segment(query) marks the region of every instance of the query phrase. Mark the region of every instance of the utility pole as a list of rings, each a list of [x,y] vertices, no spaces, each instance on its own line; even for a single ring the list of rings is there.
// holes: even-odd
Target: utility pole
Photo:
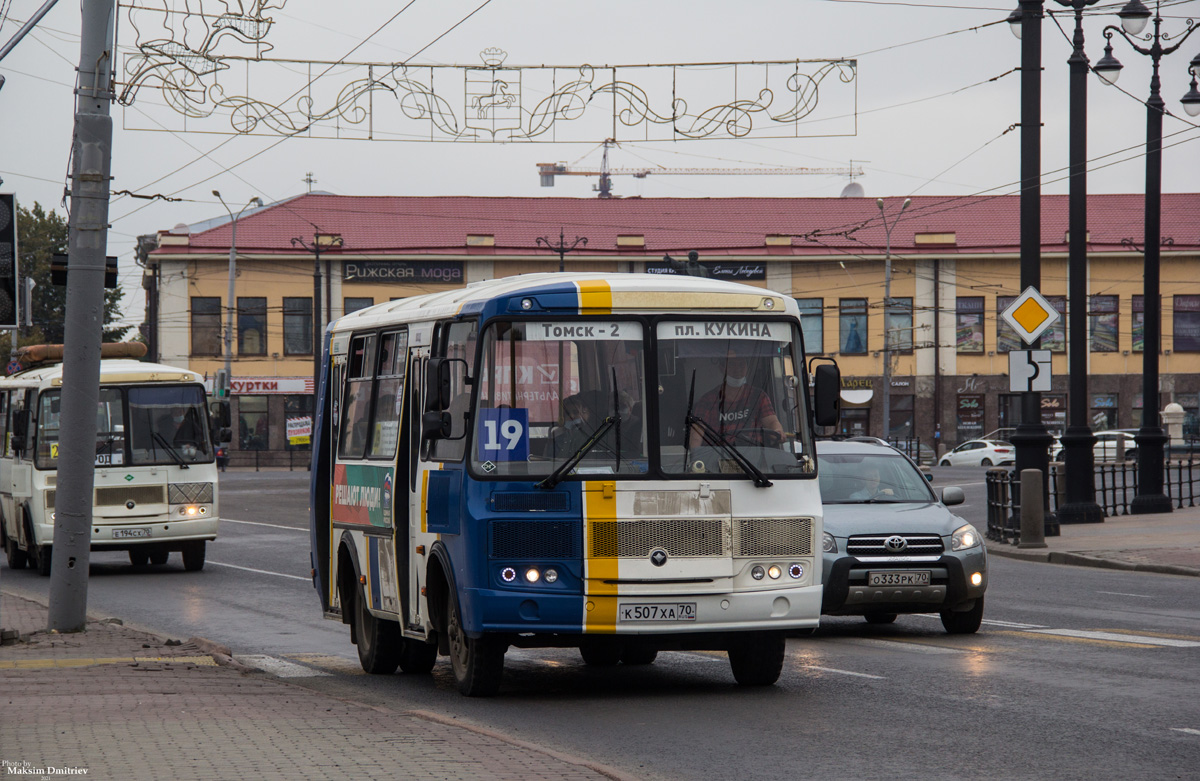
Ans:
[[[74,129],[66,314],[60,426],[72,435],[64,440],[59,455],[49,603],[48,629],[63,632],[78,632],[86,628],[86,619],[94,476],[94,451],[99,384],[112,145],[111,84],[114,50],[114,0],[82,0],[81,50],[76,91],[77,101]]]
[[[889,441],[891,420],[890,419],[891,381],[892,370],[891,365],[892,354],[891,327],[890,319],[892,310],[891,301],[892,262],[890,249],[891,245],[890,235],[901,215],[910,205],[911,199],[905,199],[889,226],[886,217],[884,199],[878,198],[877,203],[884,226],[886,238],[885,265],[883,352],[883,393],[882,397],[883,409],[882,417],[883,423],[882,439]]]
[[[291,244],[314,254],[313,331],[313,376],[314,386],[313,391],[314,407],[319,388],[323,344],[322,339],[323,329],[321,317],[321,250],[339,248],[343,247],[343,240],[340,234],[324,234],[318,229],[314,232],[312,244],[307,243],[303,238],[291,238]],[[326,312],[327,317],[332,313]]]

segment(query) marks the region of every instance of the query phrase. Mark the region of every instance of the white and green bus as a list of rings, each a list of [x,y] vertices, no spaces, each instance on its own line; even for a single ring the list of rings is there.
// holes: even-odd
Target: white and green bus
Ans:
[[[214,456],[215,442],[228,440],[228,404],[214,401],[215,416],[210,416],[202,376],[190,370],[135,360],[145,352],[144,344],[103,345],[98,399],[91,546],[93,551],[127,551],[134,567],[165,564],[172,552],[181,552],[185,570],[202,570],[207,542],[216,538],[218,529],[218,475]],[[42,576],[50,574],[59,448],[72,445],[70,432],[60,429],[63,375],[61,345],[41,345],[19,349],[15,359],[21,370],[0,379],[0,537],[11,569],[33,566]]]

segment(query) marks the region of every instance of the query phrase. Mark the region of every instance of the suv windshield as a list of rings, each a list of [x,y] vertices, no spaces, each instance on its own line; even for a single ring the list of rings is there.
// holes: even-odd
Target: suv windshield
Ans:
[[[818,453],[820,468],[818,478],[823,504],[887,502],[929,502],[937,500],[923,475],[904,457],[880,447],[880,453],[827,454]]]

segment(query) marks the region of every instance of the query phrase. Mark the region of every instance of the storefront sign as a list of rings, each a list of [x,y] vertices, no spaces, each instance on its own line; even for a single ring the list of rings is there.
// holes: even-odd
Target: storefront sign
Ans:
[[[754,262],[741,263],[730,262],[700,261],[700,265],[706,269],[713,278],[724,279],[749,280],[766,280],[765,264]],[[646,272],[652,274],[677,274],[668,263],[661,261],[646,262]]]
[[[231,394],[238,395],[308,395],[313,393],[313,382],[312,377],[234,377],[230,382]],[[213,390],[213,378],[204,380],[205,390],[211,394]]]
[[[310,444],[311,440],[312,426],[312,420],[310,416],[304,416],[302,417],[288,417],[286,420],[286,433],[289,444],[293,445]]]
[[[841,386],[843,390],[861,390],[873,388],[873,383],[871,378],[861,378],[841,377]]]
[[[981,394],[960,394],[958,398],[957,419],[957,436],[960,441],[978,438],[984,434],[985,395]]]
[[[346,261],[343,265],[345,281],[421,283],[462,283],[464,278],[463,261]]]

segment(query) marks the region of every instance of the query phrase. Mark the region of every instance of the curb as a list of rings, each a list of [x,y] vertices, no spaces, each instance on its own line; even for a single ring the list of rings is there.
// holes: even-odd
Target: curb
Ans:
[[[190,637],[187,642],[195,646],[205,653],[211,656],[218,665],[236,670],[242,673],[248,673],[259,672],[254,668],[246,665],[234,659],[230,648],[202,637]]]
[[[1200,569],[1175,565],[1139,563],[1087,555],[1082,553],[1051,551],[1044,549],[1019,549],[1014,546],[994,546],[988,545],[987,550],[988,554],[1018,560],[1056,564],[1148,573],[1196,577],[1200,577]]]

